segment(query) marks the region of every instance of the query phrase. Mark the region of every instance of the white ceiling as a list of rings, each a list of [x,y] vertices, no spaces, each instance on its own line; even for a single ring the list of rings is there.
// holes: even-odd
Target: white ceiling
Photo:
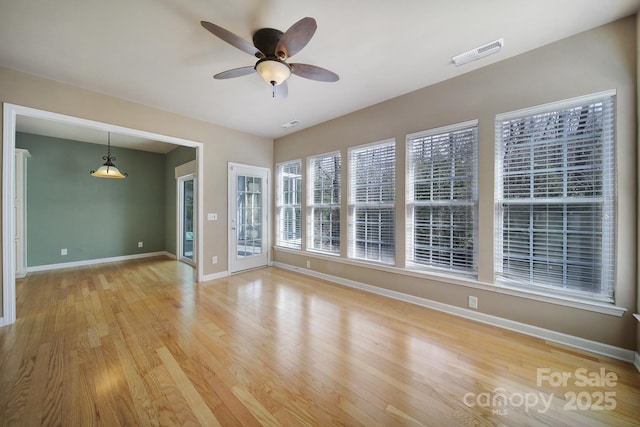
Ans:
[[[257,135],[275,138],[453,77],[635,13],[640,7],[640,0],[405,0],[392,2],[384,0],[110,0],[0,0],[0,66],[25,72]],[[201,19],[213,22],[250,41],[254,31],[265,26],[284,30],[304,16],[314,17],[319,27],[310,43],[290,60],[328,68],[341,76],[337,83],[324,83],[293,76],[289,80],[289,97],[285,100],[271,98],[271,88],[256,74],[228,80],[213,80],[212,75],[225,70],[254,64],[256,59],[215,37],[200,26]],[[450,57],[503,36],[506,45],[499,53],[461,67],[452,65]],[[292,130],[283,129],[281,125],[297,119],[302,125]],[[104,132],[96,142],[104,141]]]

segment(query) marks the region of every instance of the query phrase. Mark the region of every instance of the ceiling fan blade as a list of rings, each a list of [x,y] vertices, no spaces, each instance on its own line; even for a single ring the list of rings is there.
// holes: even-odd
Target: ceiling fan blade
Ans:
[[[278,85],[274,86],[274,97],[280,98],[281,99],[286,99],[288,95],[288,86],[286,81]]]
[[[252,65],[243,67],[232,69],[219,73],[213,76],[216,79],[226,79],[244,76],[251,74],[256,71]]]
[[[291,63],[290,66],[293,74],[305,78],[318,81],[329,82],[335,82],[339,80],[339,76],[335,73],[326,69],[316,66],[307,64]]]
[[[263,53],[250,43],[237,35],[221,27],[206,21],[201,21],[202,26],[214,35],[226,42],[239,49],[256,57],[261,58],[265,56]]]
[[[294,55],[307,45],[317,29],[315,18],[305,17],[294,24],[284,33],[277,44],[275,54],[281,59],[285,59]]]

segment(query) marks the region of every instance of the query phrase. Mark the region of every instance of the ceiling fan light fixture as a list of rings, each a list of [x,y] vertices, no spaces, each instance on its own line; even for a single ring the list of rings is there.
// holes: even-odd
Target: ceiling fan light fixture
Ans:
[[[214,79],[225,79],[239,77],[251,74],[255,71],[271,86],[273,97],[284,99],[288,94],[288,87],[286,82],[292,74],[312,80],[327,82],[335,82],[339,80],[339,76],[333,72],[314,65],[297,63],[289,65],[286,61],[306,46],[314,34],[317,28],[317,24],[314,18],[306,17],[296,22],[285,32],[271,28],[260,28],[253,35],[253,45],[249,42],[226,29],[207,21],[201,21],[201,25],[209,32],[223,41],[259,59],[255,65],[236,68],[221,72],[214,75]]]
[[[255,69],[267,83],[273,86],[279,85],[286,81],[291,75],[291,67],[283,61],[271,58],[263,58],[255,65]]]

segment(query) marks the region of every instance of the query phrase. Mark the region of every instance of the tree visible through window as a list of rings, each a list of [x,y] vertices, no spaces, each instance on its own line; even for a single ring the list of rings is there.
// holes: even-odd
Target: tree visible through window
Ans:
[[[319,251],[335,254],[340,254],[340,184],[341,162],[340,152],[310,158],[308,162],[308,205],[309,225],[307,229],[309,236],[308,248]]]
[[[587,294],[609,300],[613,299],[614,245],[614,95],[546,108],[528,113],[516,113],[499,116],[496,123],[497,149],[496,173],[498,221],[496,245],[496,271],[499,280],[525,285],[542,286]]]
[[[349,204],[350,236],[349,257],[391,264],[395,263],[395,140],[349,149],[349,163],[350,189]]]
[[[298,160],[278,165],[278,181],[277,206],[277,232],[276,243],[277,245],[300,249],[301,247],[301,187],[302,183],[301,166],[301,161]]]
[[[417,266],[421,265],[463,272],[476,272],[477,186],[477,121],[409,135],[407,139],[407,212],[408,216],[407,229],[407,264]]]

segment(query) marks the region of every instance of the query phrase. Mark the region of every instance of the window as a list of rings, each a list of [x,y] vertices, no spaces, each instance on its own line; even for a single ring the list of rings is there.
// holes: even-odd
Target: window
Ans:
[[[308,229],[308,249],[334,254],[340,254],[340,187],[341,157],[339,152],[310,158],[308,162]]]
[[[349,257],[354,258],[391,264],[395,263],[395,140],[360,147],[356,147],[349,150],[349,175],[350,179],[349,194]]]
[[[477,199],[477,121],[474,121],[410,135],[407,138],[407,267],[429,266],[459,272],[472,273],[476,272]]]
[[[527,286],[545,287],[613,302],[614,274],[615,193],[614,146],[614,112],[615,92],[582,98],[529,110],[501,115],[496,120],[497,157],[496,166],[497,209],[496,246],[496,274],[499,281]]]
[[[277,203],[277,230],[276,245],[283,246],[297,249],[301,249],[301,160],[298,160],[277,165],[278,182]]]

